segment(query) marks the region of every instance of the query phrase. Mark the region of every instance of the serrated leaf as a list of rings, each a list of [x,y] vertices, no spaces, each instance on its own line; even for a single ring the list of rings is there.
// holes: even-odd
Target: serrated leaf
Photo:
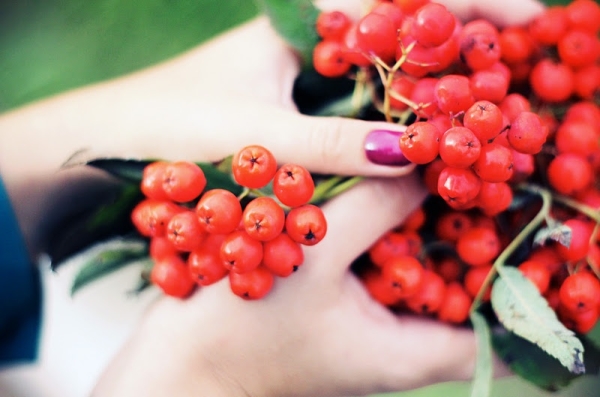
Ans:
[[[296,50],[302,59],[304,65],[309,66],[312,62],[312,52],[319,39],[316,29],[316,21],[320,11],[311,0],[256,0],[256,3],[263,13],[268,16],[272,25],[279,35],[292,47]]]
[[[493,377],[493,370],[492,349],[490,331],[489,326],[484,316],[478,312],[475,311],[470,313],[470,319],[476,336],[477,344],[477,350],[476,365],[471,390],[471,397],[486,397],[490,396]]]
[[[499,276],[493,284],[491,299],[492,306],[500,323],[507,329],[537,345],[560,362],[566,369],[575,374],[581,374],[585,372],[585,366],[583,360],[584,347],[573,331],[566,328],[558,319],[555,312],[550,308],[547,301],[540,295],[539,291],[532,282],[525,278],[517,268],[511,267],[501,267],[497,269]]]
[[[543,245],[549,241],[554,241],[559,243],[564,246],[569,247],[571,242],[572,232],[570,228],[562,223],[556,222],[557,223],[539,229],[536,233],[534,237],[534,245],[538,246]]]
[[[121,243],[117,247],[110,245],[97,253],[93,253],[83,264],[77,273],[72,283],[71,290],[72,297],[85,286],[126,266],[147,257],[148,253],[148,248],[145,242],[138,240],[133,240]]]
[[[492,327],[492,342],[494,350],[501,360],[505,362],[515,374],[540,388],[550,391],[557,391],[571,384],[572,381],[582,376],[581,374],[575,374],[570,372],[553,357],[542,350],[539,346],[524,339],[500,326]],[[584,347],[584,357],[587,373],[597,375],[600,368],[600,350],[585,337],[581,337],[581,341]]]

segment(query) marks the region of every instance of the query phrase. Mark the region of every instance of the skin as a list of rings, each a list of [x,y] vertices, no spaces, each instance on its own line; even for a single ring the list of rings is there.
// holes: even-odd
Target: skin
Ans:
[[[367,161],[362,147],[366,134],[376,128],[401,129],[396,125],[337,118],[316,118],[298,114],[290,97],[293,80],[299,70],[296,56],[260,17],[174,59],[122,78],[83,88],[25,106],[0,116],[0,169],[31,254],[35,256],[44,250],[48,228],[75,206],[113,183],[99,172],[78,167],[60,168],[69,158],[71,164],[97,156],[202,160],[218,160],[249,144],[262,144],[271,149],[279,161],[300,163],[313,172],[374,176],[323,206],[330,230],[322,243],[305,249],[305,264],[289,279],[278,279],[272,292],[261,301],[245,302],[232,294],[226,280],[196,293],[187,301],[163,298],[150,307],[135,333],[105,372],[92,395],[97,396],[165,395],[260,396],[341,396],[410,389],[437,382],[471,378],[474,366],[475,338],[469,330],[419,318],[394,316],[372,301],[349,270],[350,263],[386,231],[400,223],[427,194],[411,167],[381,167]],[[525,22],[543,8],[535,1],[511,0],[496,6],[494,1],[454,2],[443,2],[464,19],[493,15],[498,24]],[[322,9],[342,9],[356,16],[361,12],[357,1],[320,1]],[[514,2],[519,15],[507,14]],[[501,364],[496,375],[507,374]]]

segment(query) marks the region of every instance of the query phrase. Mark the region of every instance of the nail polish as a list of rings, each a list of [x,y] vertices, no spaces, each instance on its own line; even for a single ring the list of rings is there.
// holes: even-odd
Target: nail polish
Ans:
[[[399,145],[399,138],[402,133],[398,131],[386,130],[373,130],[367,135],[364,143],[364,147],[367,159],[374,164],[392,166],[404,166],[410,164],[410,161],[403,155]]]

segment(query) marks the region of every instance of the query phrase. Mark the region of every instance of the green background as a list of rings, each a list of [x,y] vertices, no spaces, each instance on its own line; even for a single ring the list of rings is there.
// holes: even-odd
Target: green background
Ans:
[[[19,0],[0,3],[0,111],[5,111],[44,97],[83,85],[121,75],[158,62],[189,49],[223,30],[247,20],[258,12],[253,2],[249,0],[67,0]],[[532,397],[555,396],[591,397],[599,395],[600,381],[597,377],[583,377],[561,393],[546,393],[514,377],[495,382],[493,396],[525,396]],[[469,396],[469,382],[436,385],[418,390],[387,395],[401,397],[458,397]]]

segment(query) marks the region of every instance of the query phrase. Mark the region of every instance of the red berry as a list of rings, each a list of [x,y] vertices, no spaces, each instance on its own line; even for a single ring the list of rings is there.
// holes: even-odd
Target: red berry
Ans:
[[[507,134],[507,137],[510,144],[514,149],[522,153],[531,154],[535,154],[541,151],[542,145],[546,142],[548,131],[539,115],[533,112],[523,111],[513,119]]]
[[[220,257],[225,268],[233,272],[240,273],[245,273],[257,268],[260,265],[263,258],[263,246],[261,242],[251,237],[245,231],[239,230],[230,233],[226,236],[220,248]]]
[[[463,127],[453,127],[446,131],[441,137],[439,145],[439,154],[442,160],[450,167],[463,168],[469,167],[479,158],[481,150],[481,143],[474,133],[470,129]]]
[[[294,164],[285,164],[277,170],[273,180],[273,192],[280,202],[290,207],[297,207],[308,203],[312,197],[315,187],[313,179],[310,173],[305,167]]]
[[[472,302],[471,298],[460,284],[456,282],[453,282],[447,285],[444,299],[437,313],[438,319],[444,322],[456,324],[460,324],[464,322],[468,319],[470,309]]]
[[[567,277],[563,282],[559,290],[560,304],[571,313],[579,313],[591,310],[597,310],[600,300],[600,282],[596,276],[592,273],[587,271],[581,271]]]
[[[492,142],[492,143],[482,146],[480,152],[479,156],[473,165],[473,169],[482,180],[488,182],[506,182],[513,176],[513,158],[511,149],[508,148],[500,144]]]
[[[480,266],[488,264],[492,262],[500,252],[501,248],[501,243],[498,235],[495,230],[485,227],[473,227],[458,238],[456,245],[456,251],[460,258],[466,263],[472,266]]]
[[[220,256],[219,249],[220,248],[208,245],[203,245],[203,246],[191,252],[188,258],[188,264],[190,273],[192,277],[198,285],[205,286],[211,285],[224,278],[228,274],[228,270],[224,266]]]
[[[260,241],[268,241],[273,239],[279,235],[283,230],[285,222],[285,215],[284,211],[278,203],[272,197],[258,197],[249,202],[245,208],[242,215],[242,220],[245,229],[249,236]]]
[[[223,189],[212,189],[203,194],[196,206],[196,214],[202,227],[207,233],[218,234],[226,234],[231,232],[237,228],[242,218],[242,208],[238,198],[234,194],[227,190]]]
[[[453,115],[466,111],[475,101],[470,88],[470,82],[468,77],[461,75],[453,74],[449,74],[440,78],[435,87],[435,96],[438,107],[443,113]]]
[[[399,146],[404,156],[413,163],[418,164],[426,164],[434,160],[438,155],[440,132],[434,124],[427,122],[415,122],[407,127],[400,137]]]
[[[398,298],[407,298],[417,293],[420,289],[423,282],[424,274],[424,269],[422,265],[417,259],[412,256],[399,256],[392,258],[385,262],[382,268],[382,275],[393,287]]]
[[[166,233],[169,240],[175,248],[183,252],[189,252],[200,247],[206,236],[206,234],[201,226],[194,210],[186,210],[173,216],[168,223]]]
[[[318,243],[325,237],[327,230],[327,223],[322,210],[316,206],[311,204],[307,204],[302,206],[293,208],[286,216],[285,226],[285,230],[290,237],[295,241],[301,244],[310,246]]]
[[[472,170],[465,168],[445,167],[439,175],[437,191],[452,208],[459,209],[473,201],[478,194],[481,186],[481,180]]]
[[[571,153],[563,153],[556,156],[549,164],[546,170],[550,186],[554,188],[559,193],[567,195],[573,195],[586,189],[592,184],[594,177],[594,172],[590,163],[583,157],[579,155]]]
[[[163,175],[163,189],[168,198],[176,202],[188,202],[197,198],[202,192],[206,186],[207,182],[203,171],[197,164],[187,161],[178,161],[166,165]]]
[[[325,40],[316,44],[313,50],[312,58],[314,69],[320,74],[326,77],[334,78],[343,76],[349,72],[351,68],[351,63],[345,58],[345,50],[343,46],[340,42],[331,40]]]
[[[523,262],[517,268],[522,272],[524,276],[532,282],[538,289],[541,294],[545,294],[549,287],[550,283],[551,275],[547,265],[543,262],[529,259]]]
[[[297,270],[302,264],[304,260],[304,255],[301,245],[293,240],[286,233],[282,233],[273,239],[264,243],[263,249],[264,253],[263,258],[263,266],[277,276],[282,277],[286,277]]]
[[[453,14],[447,10],[444,5],[437,3],[431,2],[418,9],[414,15],[411,29],[411,33],[420,44],[426,47],[436,47],[441,45],[451,37],[455,27],[455,18]]]
[[[260,299],[267,295],[272,289],[274,282],[274,276],[270,271],[263,267],[259,267],[245,273],[241,274],[230,272],[229,275],[230,288],[234,294],[246,300],[255,300]]]
[[[155,262],[150,274],[150,279],[152,283],[156,285],[167,295],[180,298],[184,298],[190,295],[193,291],[196,284],[190,275],[186,262],[180,256],[171,256]]]
[[[242,186],[246,187],[259,189],[267,185],[272,179],[277,169],[277,164],[275,158],[272,153],[263,146],[255,145],[251,145],[242,149],[235,154],[232,160],[232,171],[235,181]]]
[[[163,188],[163,182],[165,170],[169,162],[161,161],[157,161],[151,163],[144,167],[141,184],[141,192],[147,197],[156,200],[165,200],[169,199]]]

